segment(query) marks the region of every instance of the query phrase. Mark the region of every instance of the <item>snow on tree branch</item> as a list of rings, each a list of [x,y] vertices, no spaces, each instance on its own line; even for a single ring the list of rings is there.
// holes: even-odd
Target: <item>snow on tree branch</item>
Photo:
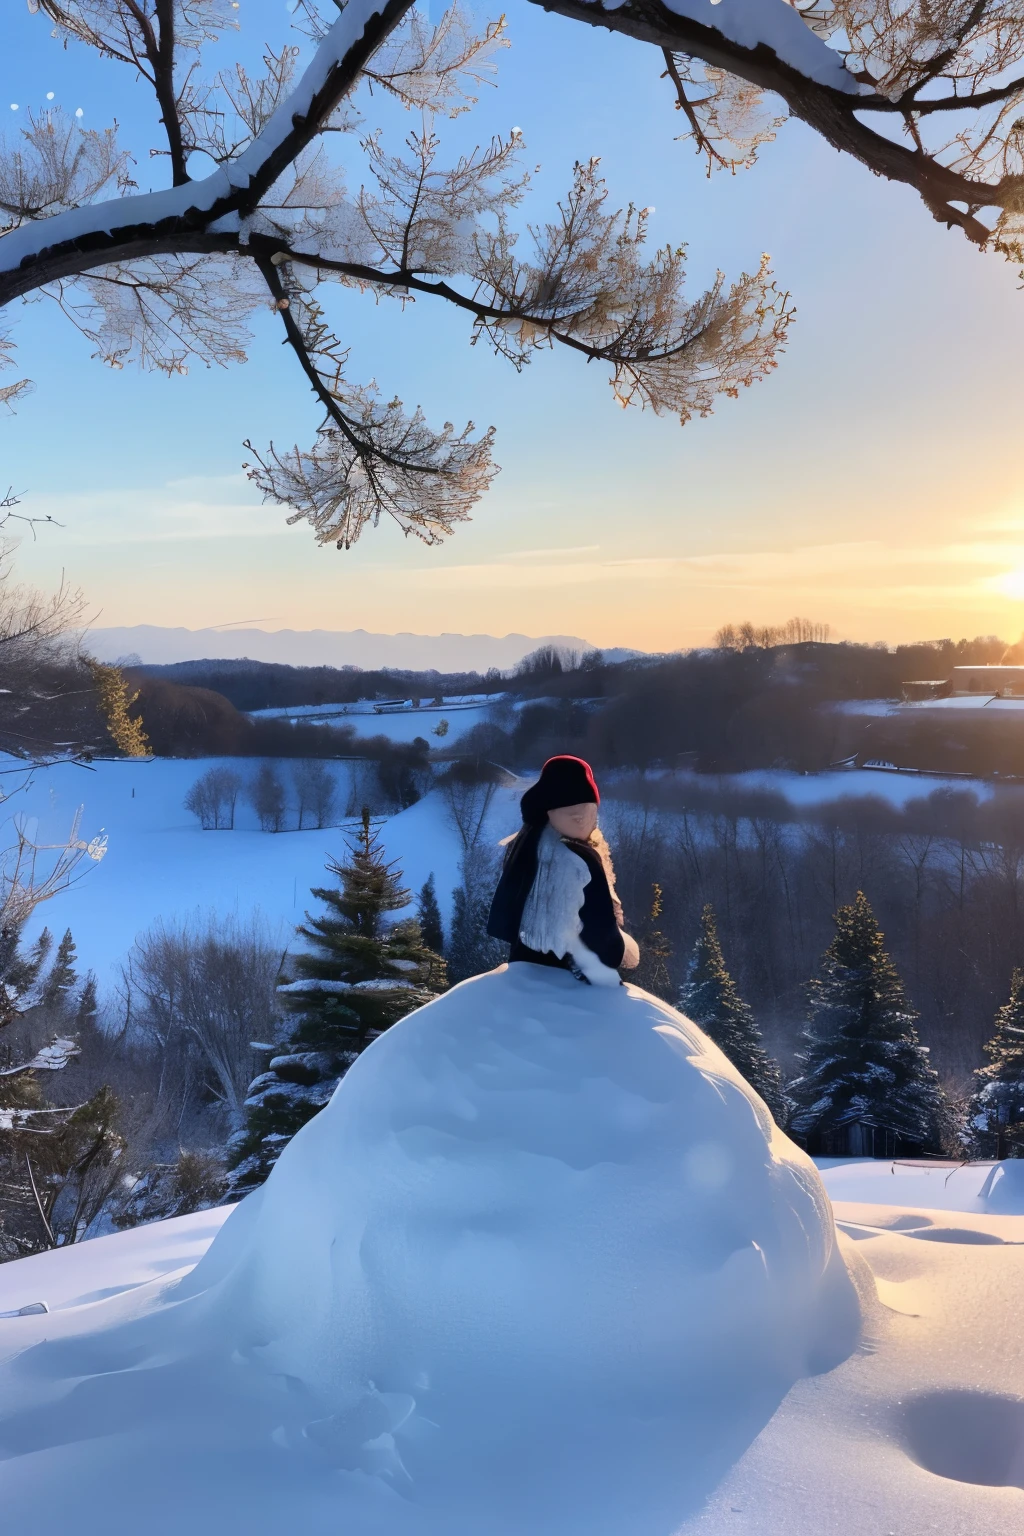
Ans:
[[[48,281],[100,265],[104,258],[117,259],[123,246],[136,246],[144,240],[159,241],[164,252],[182,248],[178,242],[217,223],[247,216],[295,158],[319,133],[335,108],[359,79],[363,66],[412,6],[410,0],[351,0],[331,28],[293,91],[279,103],[255,139],[237,157],[205,178],[109,203],[89,203],[13,231],[0,240],[0,304]],[[103,0],[103,9],[120,8],[127,0]]]
[[[31,1071],[60,1071],[75,1057],[80,1054],[80,1048],[75,1040],[66,1038],[56,1037],[38,1050],[33,1057],[20,1064],[0,1068],[0,1077],[8,1077]],[[10,1125],[0,1128],[11,1129]]]
[[[317,48],[298,79],[298,51],[291,42],[265,46],[262,72],[236,65],[207,73],[205,48],[239,22],[233,0],[29,0],[62,41],[81,44],[128,68],[154,94],[164,134],[148,160],[172,184],[139,193],[114,128],[86,131],[54,110],[38,115],[0,154],[0,206],[10,223],[0,238],[0,306],[37,292],[54,299],[106,363],[184,372],[193,356],[208,364],[245,361],[252,315],[268,302],[323,414],[311,449],[251,451],[250,474],[262,490],[311,523],[319,542],[348,547],[384,514],[430,544],[450,533],[493,479],[492,430],[430,428],[425,414],[347,377],[348,350],[335,336],[316,289],[327,280],[406,303],[433,298],[465,311],[480,338],[520,369],[541,347],[562,346],[607,367],[616,399],[689,420],[773,369],[794,311],[763,261],[730,285],[721,274],[701,298],[685,298],[683,246],[646,250],[649,210],[611,211],[594,160],[577,164],[572,188],[551,218],[522,230],[511,217],[527,190],[518,129],[444,165],[434,122],[466,112],[493,78],[497,52],[506,45],[503,19],[478,29],[457,4],[433,25],[407,0],[300,0],[294,19]],[[749,167],[789,114],[880,175],[915,187],[935,217],[1024,263],[1024,0],[600,0],[535,0],[560,14],[655,44],[690,138],[711,169]],[[350,197],[334,148],[380,91],[423,117],[395,154],[372,123],[361,135],[368,182]],[[28,386],[22,379],[0,388],[0,405],[10,405]],[[194,180],[200,162],[215,168]]]
[[[1013,260],[1024,259],[1024,162],[1020,121],[1024,95],[1024,5],[1016,0],[759,0],[532,0],[544,8],[653,43],[663,51],[678,106],[686,113],[698,149],[732,168],[750,162],[750,118],[760,93],[770,93],[838,150],[853,155],[876,174],[915,187],[933,216],[983,247],[994,246]],[[688,87],[693,70],[724,72],[752,88],[744,93],[718,85],[695,102]],[[718,105],[716,93],[741,100],[744,110],[739,125]],[[957,114],[955,131],[941,129],[950,112]],[[976,217],[988,207],[997,210],[994,223]],[[883,126],[873,127],[870,114],[881,114]]]

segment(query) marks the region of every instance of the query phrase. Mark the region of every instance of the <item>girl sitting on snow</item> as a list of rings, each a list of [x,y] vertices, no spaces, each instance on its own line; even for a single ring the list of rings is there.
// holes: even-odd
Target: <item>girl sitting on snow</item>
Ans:
[[[511,944],[510,963],[523,962],[567,969],[586,982],[598,985],[619,985],[618,968],[634,968],[639,962],[638,944],[623,930],[623,912],[616,894],[610,850],[598,827],[599,792],[590,765],[575,756],[559,755],[545,762],[540,778],[521,798],[523,828],[509,842],[500,881],[489,913],[488,933]]]

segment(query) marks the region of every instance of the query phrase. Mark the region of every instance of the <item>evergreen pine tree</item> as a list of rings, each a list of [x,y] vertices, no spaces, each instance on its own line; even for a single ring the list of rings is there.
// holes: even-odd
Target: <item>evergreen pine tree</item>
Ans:
[[[67,929],[57,948],[52,965],[40,991],[40,1002],[43,1006],[62,1009],[68,1006],[78,980],[75,964],[77,951],[70,929]]]
[[[418,912],[418,919],[424,944],[431,950],[438,954],[444,953],[444,935],[441,915],[436,893],[435,877],[432,871],[420,891],[417,904]]]
[[[290,1028],[266,1070],[252,1082],[246,1102],[246,1123],[229,1144],[230,1190],[236,1197],[263,1183],[287,1142],[326,1104],[356,1056],[383,1031],[429,999],[443,986],[444,962],[424,944],[418,923],[408,920],[387,926],[387,914],[407,906],[410,897],[371,828],[369,811],[363,810],[362,828],[345,862],[327,865],[339,884],[311,892],[328,910],[321,916],[308,916],[297,932],[309,946],[290,958],[291,978],[278,988]]]
[[[487,925],[491,896],[496,879],[489,878],[482,859],[477,856],[463,862],[463,883],[452,892],[452,920],[446,952],[448,979],[453,984],[493,969],[508,958],[508,946],[487,933]]]
[[[13,1022],[23,1007],[26,994],[35,986],[52,947],[52,935],[47,927],[43,929],[27,956],[20,950],[21,924],[14,923],[0,929],[0,1029]]]
[[[972,1149],[979,1156],[989,1158],[1024,1157],[1024,971],[1015,968],[1012,976],[1009,1000],[995,1013],[995,1033],[985,1048],[991,1063],[975,1072],[978,1085],[970,1104],[969,1115]]]
[[[884,938],[866,896],[861,892],[835,915],[836,935],[823,958],[818,976],[809,984],[810,1007],[800,1077],[788,1087],[798,1107],[791,1120],[792,1129],[816,1142],[845,1133],[845,1150],[851,1154],[874,1150],[873,1130],[885,1133],[903,1147],[928,1149],[937,1146],[942,1105],[941,1089],[915,1028],[917,1015],[906,999],[901,979],[884,946]]]
[[[709,903],[703,907],[698,938],[689,964],[687,978],[680,992],[679,1008],[707,1033],[764,1101],[779,1125],[785,1125],[789,1107],[777,1065],[764,1049],[759,1030],[750,1007],[742,998],[725,964],[713,907]]]
[[[663,888],[658,882],[652,882],[652,905],[637,937],[640,950],[640,964],[629,979],[656,996],[670,1001],[672,989],[669,966],[673,951],[672,944],[659,926],[663,913]]]
[[[75,1022],[79,1029],[92,1030],[98,1027],[98,1002],[96,976],[89,970],[82,985],[77,1002]]]

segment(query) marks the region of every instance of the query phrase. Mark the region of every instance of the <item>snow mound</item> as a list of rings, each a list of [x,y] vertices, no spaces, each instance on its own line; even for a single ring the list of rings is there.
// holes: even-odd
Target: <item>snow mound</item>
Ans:
[[[775,1129],[763,1105],[695,1026],[640,990],[585,988],[566,973],[514,965],[464,984],[393,1028],[360,1057],[329,1106],[289,1147],[269,1184],[226,1225],[192,1282],[202,1287],[226,1271],[225,1299],[270,1368],[296,1375],[334,1410],[305,1430],[341,1465],[387,1476],[446,1530],[457,1528],[460,1505],[503,1508],[511,1528],[565,1530],[565,1510],[586,1495],[588,1531],[667,1531],[763,1424],[794,1380],[843,1359],[857,1335],[857,1307],[834,1245],[831,1210],[813,1165]],[[637,1509],[640,1486],[648,1488],[646,1523]]]
[[[42,1342],[0,1374],[0,1453],[22,1465],[5,1471],[7,1507],[50,1536],[100,1499],[105,1531],[221,1530],[324,1532],[396,1536],[670,1536],[740,1456],[798,1377],[835,1366],[855,1347],[861,1321],[854,1291],[836,1246],[830,1205],[813,1164],[774,1127],[763,1105],[695,1025],[637,988],[586,988],[566,973],[517,964],[465,983],[396,1024],[358,1059],[328,1106],[288,1146],[267,1185],[236,1208],[191,1276],[95,1308],[92,1333]],[[101,1489],[118,1485],[116,1518]],[[151,1488],[163,1490],[155,1524]]]

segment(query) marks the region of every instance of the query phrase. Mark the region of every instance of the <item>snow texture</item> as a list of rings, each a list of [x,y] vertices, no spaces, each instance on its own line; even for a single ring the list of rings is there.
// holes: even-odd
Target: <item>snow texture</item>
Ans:
[[[813,1164],[785,1138],[724,1057],[681,1015],[636,988],[589,988],[562,971],[515,965],[467,982],[393,1026],[358,1058],[326,1109],[293,1138],[265,1187],[236,1208],[193,1273],[48,1317],[6,1322],[24,1346],[0,1371],[0,1435],[7,1520],[37,1536],[215,1533],[394,1536],[666,1536],[692,1514],[767,1422],[794,1381],[846,1359],[859,1337],[860,1307],[835,1242],[831,1210]],[[39,1267],[26,1286],[0,1292],[13,1306],[43,1299]]]
[[[1019,1299],[1024,1281],[1024,1163],[958,1165],[907,1161],[818,1160],[862,1289],[871,1343],[832,1374],[798,1383],[765,1429],[727,1475],[703,1510],[684,1522],[677,1536],[876,1536],[891,1531],[903,1536],[1017,1536],[1024,1519],[1024,1493],[1014,1486],[991,1486],[993,1453],[1014,1442],[1014,1414],[1024,1393],[1024,1345],[1019,1326]],[[159,1277],[189,1272],[233,1208],[222,1207],[0,1266],[0,1347],[5,1358],[58,1335],[86,1355],[103,1333],[117,1292],[136,1310],[160,1294]],[[302,1530],[302,1536],[365,1536],[371,1525],[339,1523],[337,1503],[322,1502],[308,1479],[289,1508],[277,1497],[283,1531]],[[251,1507],[243,1477],[249,1468],[237,1451],[238,1487],[216,1493],[211,1480],[193,1492],[201,1514],[183,1529],[211,1530],[204,1506],[223,1510],[220,1536],[245,1528]],[[68,1528],[83,1536],[120,1536],[114,1502],[105,1488],[78,1503]],[[4,1483],[29,1485],[32,1458],[12,1450],[13,1428],[3,1426]],[[142,1530],[170,1536],[163,1509],[166,1488],[151,1490]],[[3,1317],[43,1300],[51,1307],[50,1317]],[[957,1436],[953,1448],[935,1421],[944,1404]],[[25,1437],[39,1394],[24,1401],[19,1433]],[[568,1511],[562,1536],[588,1536]],[[53,1452],[39,1454],[38,1477],[46,1478]],[[489,1504],[481,1513],[477,1536],[488,1536]],[[24,1528],[52,1536],[31,1514]],[[87,1460],[97,1446],[86,1439],[80,1455]],[[71,1446],[55,1452],[67,1462],[75,1455]]]
[[[80,1054],[80,1049],[75,1039],[55,1038],[48,1044],[42,1047],[28,1060],[0,1070],[0,1077],[16,1075],[26,1071],[59,1071],[66,1067],[73,1058]]]
[[[716,30],[731,42],[750,50],[762,44],[772,49],[780,60],[822,85],[850,94],[860,94],[864,89],[846,70],[841,57],[804,22],[788,0],[663,0],[666,8],[677,15]],[[619,9],[624,0],[602,0],[602,8],[608,11]]]
[[[281,993],[345,994],[355,992],[392,992],[398,990],[416,990],[416,984],[407,981],[386,979],[377,979],[355,982],[314,978],[303,978],[292,982],[279,985],[276,990]]]
[[[293,130],[294,116],[304,116],[333,68],[361,38],[369,22],[380,13],[380,0],[348,0],[344,11],[328,31],[294,90],[283,99],[263,129],[241,154],[205,178],[158,191],[84,205],[47,219],[27,222],[0,240],[0,271],[13,272],[24,262],[57,243],[182,217],[190,213],[205,213],[237,189],[245,189],[267,160]]]
[[[817,1159],[817,1165],[832,1201],[868,1203],[890,1206],[906,1206],[981,1214],[1024,1216],[1024,1159],[964,1164],[917,1160]]]
[[[72,928],[82,969],[93,968],[103,991],[108,991],[137,935],[161,919],[171,923],[215,913],[222,919],[262,916],[273,943],[287,944],[311,899],[310,887],[323,884],[326,858],[343,854],[346,830],[338,827],[268,834],[260,832],[254,811],[240,798],[234,831],[204,831],[182,805],[187,790],[211,766],[226,767],[248,780],[260,764],[249,758],[96,761],[90,769],[68,763],[39,769],[30,777],[22,770],[3,779],[7,791],[5,839],[12,840],[11,818],[18,817],[29,836],[42,843],[62,842],[80,806],[86,835],[103,828],[109,839],[108,853],[66,892],[36,909],[25,933],[30,943],[46,925]],[[351,800],[358,806],[362,776],[369,771],[361,762],[327,762],[338,783],[340,806]],[[279,760],[275,764],[287,787],[295,760]]]
[[[425,739],[430,747],[447,751],[474,726],[494,720],[501,707],[492,699],[485,699],[475,704],[448,704],[443,707],[430,706],[377,714],[370,704],[310,706],[252,711],[250,717],[256,720],[274,718],[332,727],[350,727],[359,738],[382,736],[395,743],[411,743],[417,738]],[[447,721],[448,731],[442,739],[433,734],[441,720]]]

